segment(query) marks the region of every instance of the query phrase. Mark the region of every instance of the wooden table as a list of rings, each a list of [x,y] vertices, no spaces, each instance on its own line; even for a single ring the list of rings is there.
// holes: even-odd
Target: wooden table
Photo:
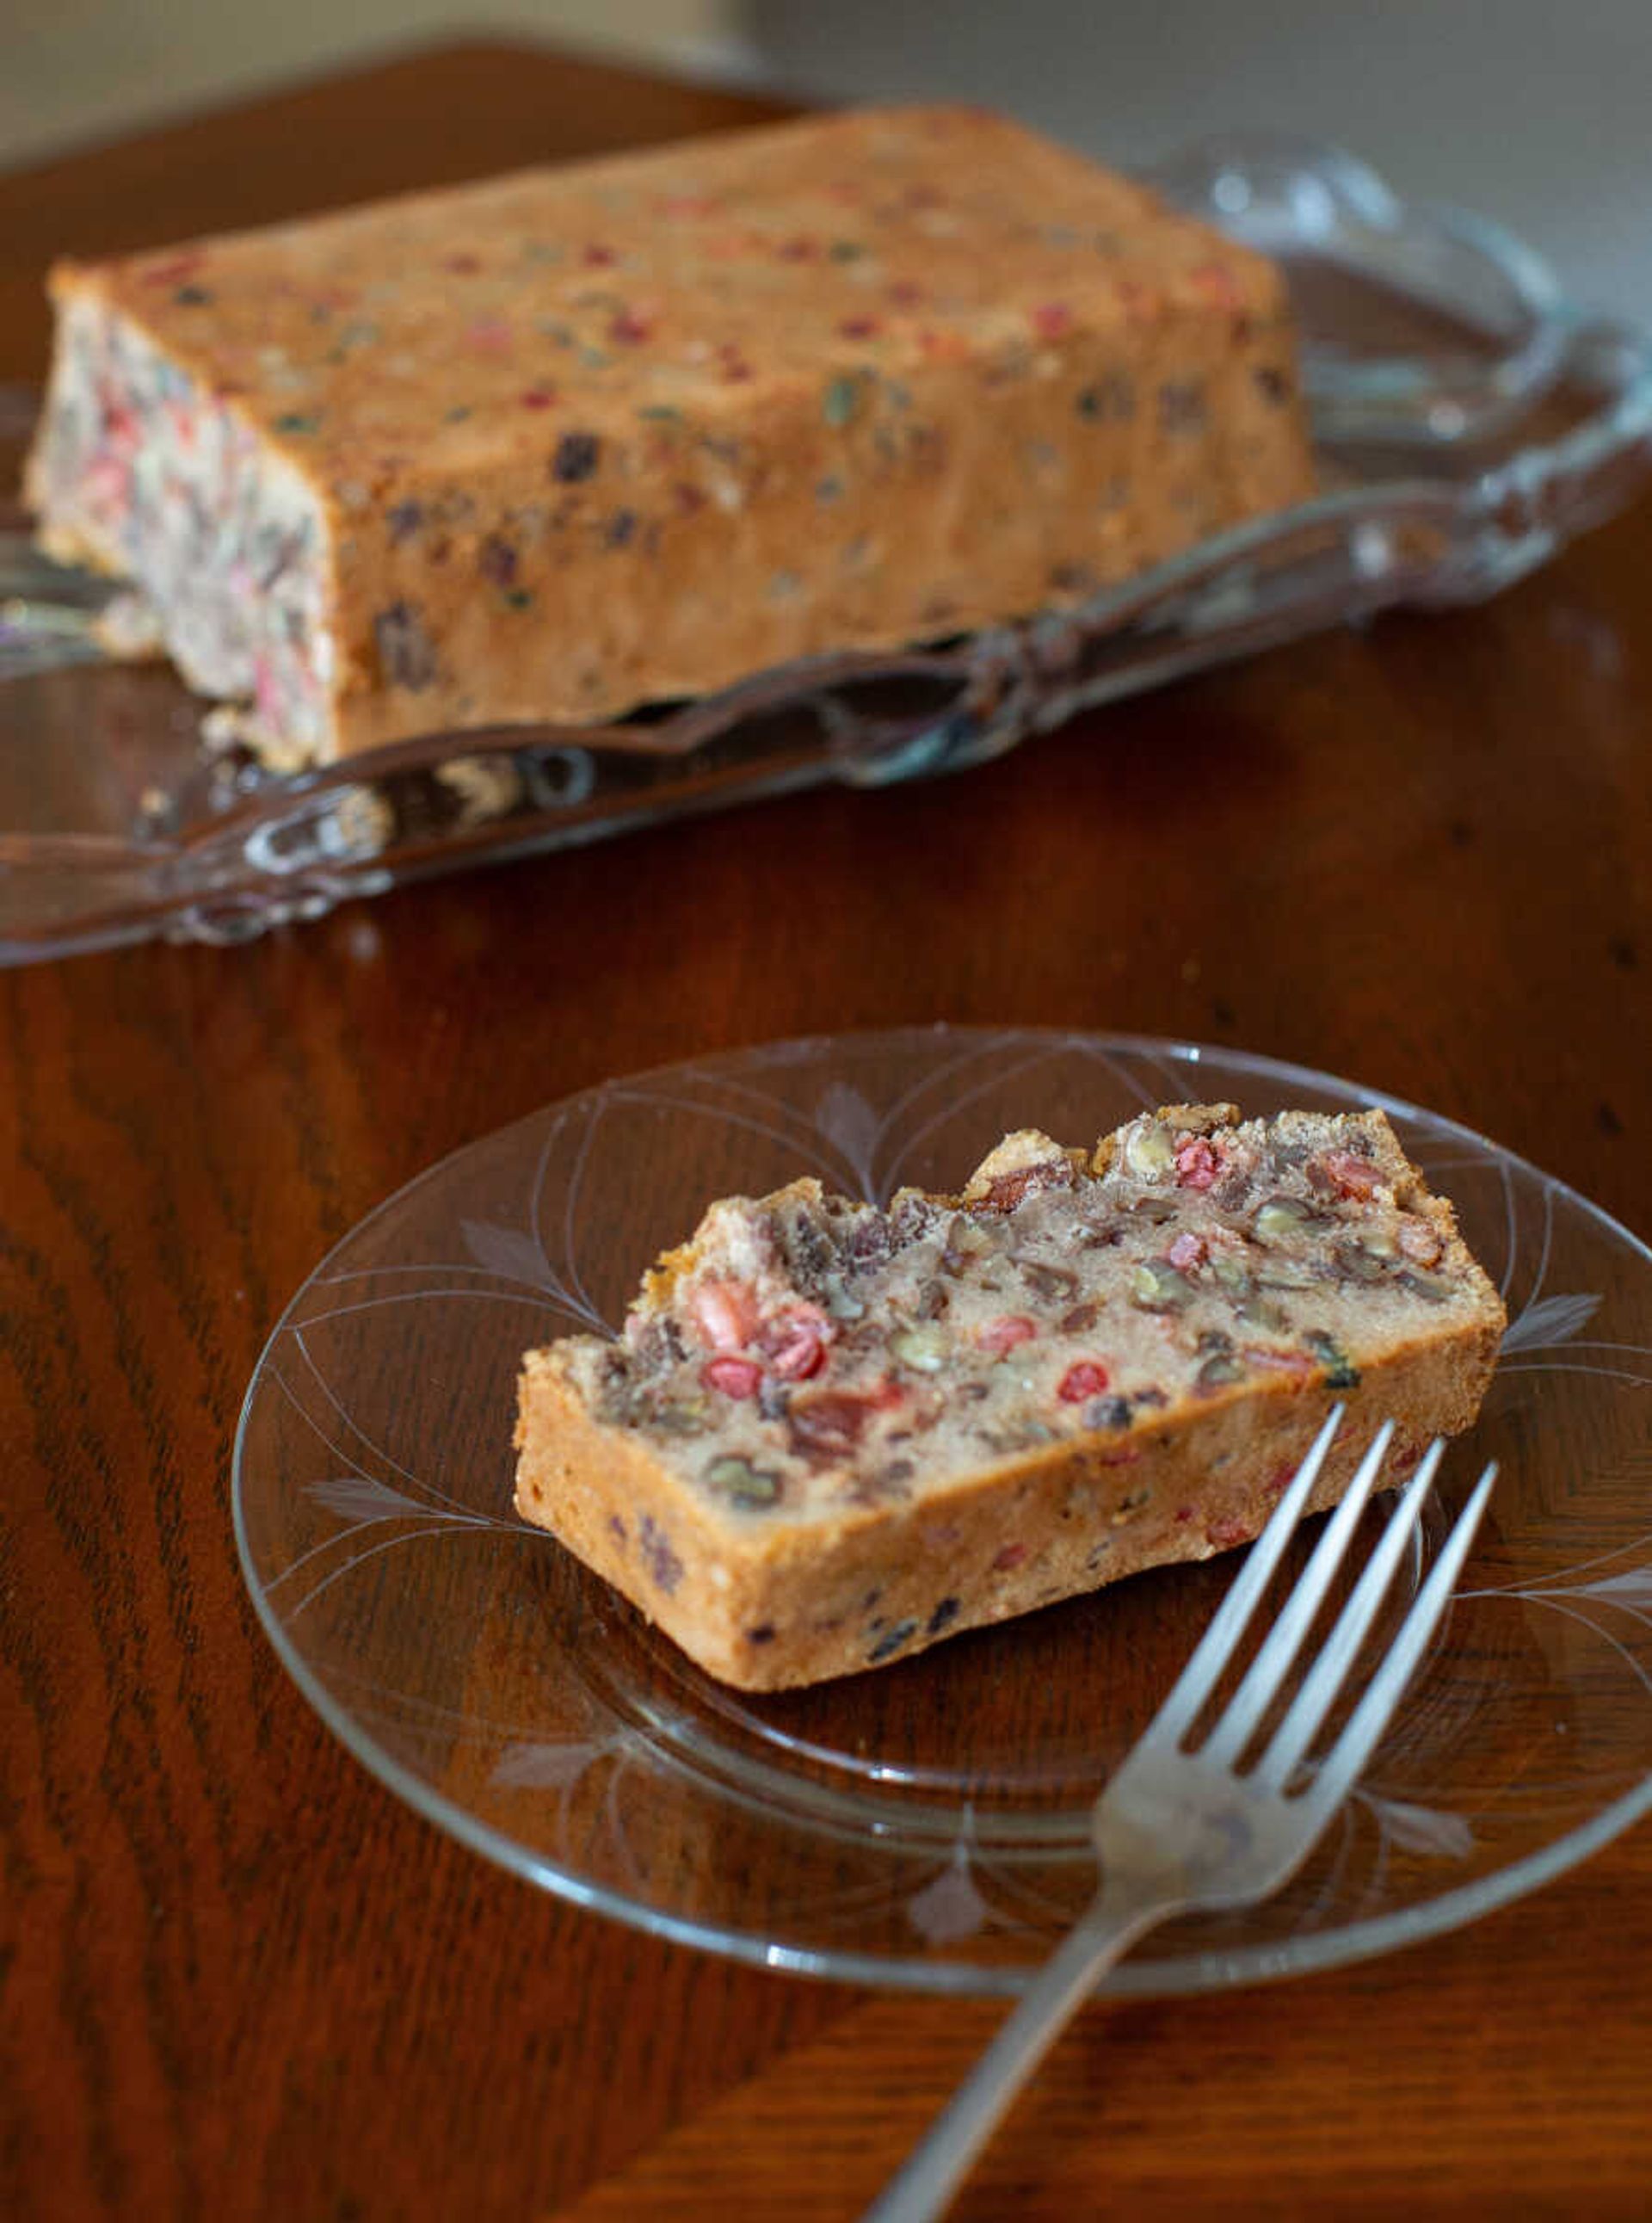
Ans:
[[[1652,508],[1645,505],[1487,608],[1334,635],[1088,719],[960,780],[880,793],[826,792],[414,890],[238,950],[154,947],[0,975],[0,2211],[21,2218],[853,2215],[996,2025],[1000,2006],[861,1994],[753,1972],[632,1935],[487,1867],[399,1806],[333,1741],[280,1669],[242,1593],[227,1508],[230,1436],[248,1374],[280,1307],[332,1240],[441,1153],[599,1078],[730,1043],[938,1017],[1106,1027],[1235,1043],[1351,1074],[1487,1130],[1652,1234],[1646,1046],[1652,912]],[[1089,2010],[993,2150],[960,2214],[1515,2215],[1642,2215],[1652,2201],[1652,1832],[1642,1828],[1549,1888],[1465,1930],[1376,1963],[1242,1994]],[[47,344],[38,281],[51,255],[154,242],[405,186],[725,124],[753,104],[500,46],[421,54],[0,181],[0,378],[37,379]]]

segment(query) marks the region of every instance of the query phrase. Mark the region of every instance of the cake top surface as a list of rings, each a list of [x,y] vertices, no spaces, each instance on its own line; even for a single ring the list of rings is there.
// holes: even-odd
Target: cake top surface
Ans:
[[[898,402],[901,381],[921,366],[950,361],[986,365],[985,375],[1036,375],[1041,356],[1071,334],[1138,332],[1197,309],[1237,324],[1278,315],[1283,290],[1268,263],[1088,161],[982,109],[931,107],[856,111],[500,178],[91,266],[63,265],[54,277],[60,294],[88,287],[134,318],[198,382],[324,470],[329,457],[395,468],[414,453],[429,470],[473,469],[528,432],[575,477],[588,439],[627,434],[668,442],[678,420],[736,422],[757,388],[789,394],[832,427],[852,425],[874,381]]]
[[[711,1207],[693,1240],[653,1270],[618,1343],[573,1338],[532,1361],[560,1369],[598,1421],[638,1433],[656,1458],[733,1521],[825,1518],[933,1496],[973,1473],[1083,1437],[1100,1439],[1102,1463],[1128,1468],[1134,1439],[1172,1414],[1268,1389],[1355,1389],[1362,1366],[1419,1342],[1500,1321],[1500,1300],[1459,1237],[1450,1204],[1429,1192],[1382,1115],[1292,1114],[1239,1124],[1231,1106],[1176,1106],[1141,1117],[1090,1154],[1030,1131],[1006,1138],[955,1200],[903,1192],[887,1210],[827,1196],[810,1180],[762,1200],[726,1199]]]

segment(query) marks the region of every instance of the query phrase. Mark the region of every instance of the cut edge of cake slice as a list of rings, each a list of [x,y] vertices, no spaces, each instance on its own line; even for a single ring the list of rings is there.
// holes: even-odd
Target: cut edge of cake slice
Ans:
[[[1143,1115],[1085,1151],[1025,1130],[1000,1142],[956,1197],[902,1190],[883,1212],[800,1180],[763,1199],[723,1199],[650,1271],[619,1339],[574,1337],[525,1356],[519,1388],[516,1506],[626,1596],[709,1674],[752,1691],[802,1685],[909,1656],[938,1640],[1173,1561],[1204,1559],[1254,1536],[1335,1404],[1351,1407],[1311,1503],[1335,1502],[1377,1427],[1395,1423],[1385,1480],[1404,1480],[1432,1440],[1472,1426],[1491,1378],[1505,1321],[1502,1301],[1381,1113],[1289,1112],[1242,1124],[1231,1105],[1176,1105]]]
[[[193,691],[218,708],[206,714],[204,733],[248,740],[273,770],[330,762],[338,754],[336,587],[333,521],[326,494],[256,423],[112,299],[102,270],[65,268],[53,276],[57,331],[49,387],[37,439],[25,463],[24,497],[47,555],[121,581],[122,592],[100,622],[99,634],[111,655],[167,654]]]

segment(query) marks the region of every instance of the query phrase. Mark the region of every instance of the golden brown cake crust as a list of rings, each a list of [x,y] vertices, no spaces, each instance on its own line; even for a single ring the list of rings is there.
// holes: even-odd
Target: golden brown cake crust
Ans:
[[[644,1451],[597,1424],[554,1370],[530,1360],[521,1382],[517,1510],[557,1536],[718,1679],[752,1691],[800,1686],[874,1666],[882,1640],[905,1659],[948,1635],[1002,1621],[1159,1565],[1207,1559],[1252,1539],[1339,1398],[1324,1386],[1268,1382],[1211,1407],[1179,1412],[1128,1454],[1096,1442],[1024,1457],[983,1470],[945,1507],[848,1515],[836,1527],[763,1538],[735,1554],[706,1528],[703,1510]],[[1314,1510],[1335,1503],[1377,1425],[1397,1422],[1391,1478],[1403,1479],[1429,1440],[1471,1426],[1495,1361],[1499,1329],[1489,1322],[1452,1346],[1399,1353],[1362,1381],[1359,1432],[1344,1432],[1310,1502]]]
[[[1494,1367],[1504,1320],[1501,1302],[1460,1242],[1449,1202],[1429,1193],[1380,1115],[1329,1123],[1332,1149],[1351,1138],[1379,1176],[1406,1227],[1436,1239],[1433,1273],[1460,1285],[1437,1318],[1427,1304],[1376,1331],[1355,1371],[1340,1351],[1316,1367],[1253,1367],[1213,1391],[1203,1385],[1142,1407],[1121,1426],[1107,1414],[1046,1446],[990,1458],[906,1500],[817,1492],[795,1515],[719,1504],[686,1480],[643,1434],[594,1410],[588,1338],[528,1354],[520,1382],[517,1506],[616,1586],[713,1675],[743,1688],[787,1688],[853,1671],[1159,1564],[1210,1556],[1253,1536],[1335,1402],[1354,1407],[1312,1501],[1316,1508],[1335,1502],[1377,1426],[1391,1420],[1397,1430],[1386,1478],[1404,1479],[1430,1440],[1472,1425]],[[1052,1157],[1046,1137],[1008,1137],[953,1204],[982,1200]],[[648,1278],[636,1316],[660,1317],[700,1267],[717,1206],[699,1238],[668,1256]],[[1179,1149],[1231,1132],[1231,1107],[1166,1107],[1156,1118]],[[1287,1114],[1269,1130],[1287,1149],[1327,1143],[1325,1118]],[[1066,1158],[1105,1174],[1121,1146],[1115,1136]],[[811,1202],[801,1182],[763,1203]],[[1141,1121],[1121,1133],[1128,1155],[1153,1124]]]
[[[349,751],[421,730],[524,719],[586,722],[826,650],[891,646],[1071,602],[1228,524],[1304,499],[1313,484],[1283,282],[1272,265],[1077,156],[981,110],[934,108],[857,112],[451,190],[53,274],[58,305],[93,296],[301,476],[317,501],[336,570],[336,748]],[[75,542],[73,521],[53,515],[33,473],[48,537]]]

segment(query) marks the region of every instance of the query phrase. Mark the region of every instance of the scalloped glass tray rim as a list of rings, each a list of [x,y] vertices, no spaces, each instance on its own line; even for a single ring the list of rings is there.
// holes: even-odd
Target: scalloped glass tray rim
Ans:
[[[1430,314],[1465,297],[1502,350],[1489,362],[1345,356],[1310,342],[1305,363],[1317,442],[1357,479],[1362,444],[1415,463],[1222,535],[1076,609],[906,655],[820,658],[768,673],[656,718],[602,729],[506,728],[407,742],[291,777],[194,765],[160,811],[126,838],[62,828],[0,834],[0,963],[150,937],[231,941],[465,863],[512,858],[832,778],[868,785],[975,765],[1086,707],[1388,607],[1479,599],[1517,578],[1626,501],[1652,469],[1652,344],[1617,325],[1587,322],[1568,307],[1541,257],[1493,224],[1464,211],[1406,205],[1370,170],[1341,151],[1285,137],[1234,135],[1209,141],[1146,173],[1171,197],[1272,251],[1353,274]],[[467,810],[411,839],[397,828],[395,798],[408,779],[485,759],[508,773],[513,803],[491,822]],[[1509,435],[1568,368],[1594,390],[1598,406],[1548,444],[1508,445]],[[849,697],[883,675],[957,687],[948,708],[895,721],[862,717]],[[762,727],[779,709],[815,714],[817,740],[765,757]],[[365,795],[382,800],[393,831],[367,834],[344,811]]]
[[[1150,1101],[1160,1077],[1172,1078],[1183,1097],[1242,1092],[1252,1109],[1320,1101],[1335,1107],[1382,1106],[1402,1128],[1402,1137],[1412,1150],[1460,1154],[1445,1161],[1496,1175],[1504,1202],[1490,1209],[1493,1219],[1505,1208],[1508,1217],[1503,1277],[1510,1298],[1512,1332],[1504,1343],[1523,1372],[1597,1375],[1603,1386],[1570,1393],[1591,1400],[1590,1410],[1603,1416],[1609,1410],[1605,1401],[1652,1387],[1652,1372],[1643,1363],[1652,1359],[1652,1346],[1575,1342],[1580,1323],[1567,1315],[1580,1300],[1568,1296],[1544,1295],[1553,1244],[1559,1257],[1568,1241],[1576,1240],[1597,1269],[1610,1259],[1612,1269],[1630,1275],[1632,1307],[1640,1322],[1652,1304],[1652,1250],[1566,1185],[1455,1123],[1398,1099],[1285,1061],[1219,1047],[1125,1036],[1086,1036],[1049,1030],[900,1029],[879,1035],[806,1038],[795,1042],[757,1045],[706,1060],[657,1069],[583,1093],[473,1143],[426,1170],[370,1213],[317,1268],[276,1326],[251,1376],[234,1450],[231,1498],[240,1565],[252,1601],[278,1656],[309,1702],[351,1754],[399,1799],[472,1850],[572,1903],[679,1943],[774,1968],[836,1980],[950,1993],[1011,1993],[1025,1987],[1044,1949],[1055,1941],[1049,1936],[1041,1949],[1036,1938],[1027,1938],[1028,1962],[973,1960],[948,1949],[926,1958],[917,1953],[862,1950],[841,1939],[788,1937],[751,1931],[728,1921],[684,1913],[629,1895],[623,1872],[603,1879],[593,1873],[584,1840],[574,1858],[560,1859],[511,1836],[424,1778],[389,1749],[374,1728],[386,1695],[382,1682],[374,1679],[382,1663],[363,1653],[359,1692],[347,1675],[341,1683],[338,1660],[311,1656],[298,1622],[303,1603],[277,1602],[275,1589],[315,1555],[308,1549],[284,1567],[260,1564],[254,1530],[263,1534],[256,1510],[262,1492],[293,1502],[300,1491],[313,1496],[318,1486],[292,1476],[262,1472],[248,1457],[261,1401],[276,1396],[280,1370],[274,1362],[310,1294],[339,1279],[353,1243],[370,1231],[380,1240],[386,1230],[393,1231],[409,1201],[454,1188],[455,1203],[463,1202],[466,1174],[478,1168],[481,1190],[491,1194],[486,1154],[517,1137],[537,1138],[550,1121],[617,1092],[682,1086],[685,1077],[738,1089],[766,1067],[786,1063],[816,1073],[829,1086],[835,1073],[864,1080],[887,1060],[890,1077],[885,1109],[889,1122],[903,1118],[914,1092],[908,1085],[914,1073],[945,1079],[950,1089],[959,1067],[972,1061],[989,1075],[989,1085],[1002,1085],[1004,1073],[1023,1086],[1027,1072],[1054,1059],[1095,1067],[1096,1103],[1128,1091]],[[1624,1760],[1644,1771],[1616,1797],[1602,1792],[1598,1811],[1560,1829],[1506,1866],[1385,1913],[1372,1913],[1363,1899],[1354,1919],[1251,1944],[1155,1958],[1151,1948],[1115,1972],[1105,1989],[1128,1995],[1162,1995],[1212,1989],[1322,1969],[1387,1952],[1449,1931],[1537,1888],[1599,1849],[1652,1810],[1652,1774],[1644,1758]],[[1534,1575],[1524,1590],[1514,1584],[1470,1591],[1474,1560],[1460,1589],[1460,1601],[1472,1596],[1488,1599],[1494,1609],[1506,1601],[1519,1604],[1523,1614],[1542,1619],[1551,1602],[1562,1612],[1596,1596],[1617,1607],[1618,1591],[1632,1613],[1633,1601],[1625,1584],[1634,1584],[1634,1598],[1647,1589],[1652,1563],[1632,1561],[1652,1540],[1642,1534],[1637,1544],[1611,1541],[1611,1521],[1624,1512],[1615,1502],[1603,1527],[1571,1533],[1571,1523],[1591,1501],[1570,1486],[1565,1501],[1564,1535],[1536,1470],[1542,1462],[1542,1426],[1524,1445],[1530,1483],[1522,1485],[1504,1451],[1504,1487],[1530,1488],[1531,1503],[1542,1503],[1534,1563],[1558,1542],[1564,1542],[1567,1573],[1592,1571],[1597,1579],[1590,1590],[1543,1588]],[[638,1617],[625,1609],[627,1621],[643,1631],[646,1674],[664,1676],[664,1710],[652,1714],[656,1730],[666,1722],[666,1748],[659,1755],[662,1766],[680,1772],[685,1764],[694,1773],[694,1741],[709,1717],[712,1748],[722,1726],[718,1718],[720,1693],[696,1674],[685,1685],[679,1655],[666,1640],[647,1632]],[[1614,1646],[1623,1667],[1623,1690],[1594,1702],[1603,1720],[1626,1692],[1636,1722],[1652,1709],[1652,1690],[1645,1668]],[[576,1680],[609,1696],[609,1679],[617,1672],[622,1690],[628,1671],[622,1644],[619,1668],[611,1671],[601,1655],[616,1642],[612,1631],[593,1656],[582,1634]],[[895,1849],[908,1852],[900,1817],[893,1818],[864,1793],[863,1823],[869,1844],[877,1846],[887,1836]],[[752,1786],[761,1794],[765,1769],[760,1766],[744,1786],[738,1776],[708,1778],[716,1798],[752,1804]],[[1524,1239],[1516,1232],[1517,1195],[1542,1200],[1541,1222],[1527,1231],[1535,1256],[1516,1259]],[[524,1542],[554,1550],[549,1540],[517,1521],[485,1521],[484,1527],[504,1533],[501,1548],[516,1548]],[[1479,1699],[1495,1707],[1512,1703],[1502,1696],[1504,1675],[1479,1666]],[[955,1855],[975,1842],[966,1798],[952,1824]],[[1479,1773],[1465,1780],[1461,1793],[1477,1815],[1486,1798],[1485,1782]],[[1562,1694],[1575,1707],[1590,1687],[1578,1668]],[[407,1288],[406,1275],[433,1270],[391,1264],[387,1272],[399,1293]],[[782,1779],[788,1753],[806,1754],[814,1748],[778,1734]],[[746,1094],[735,1098],[734,1124],[751,1128],[751,1099]],[[824,1828],[842,1833],[843,1817],[829,1799],[823,1809]],[[883,1187],[900,1168],[901,1179],[915,1177],[907,1160],[905,1138]],[[420,1559],[421,1571],[404,1578],[410,1583],[436,1578],[429,1574],[432,1546],[426,1543]],[[1451,1736],[1426,1725],[1437,1717],[1419,1708],[1426,1724],[1422,1734],[1443,1736],[1442,1750],[1450,1758]],[[925,1654],[912,1666],[929,1672],[949,1647]],[[1630,1559],[1629,1574],[1601,1579],[1601,1568]],[[1082,1856],[1085,1838],[1076,1823],[1068,1858]],[[1134,1100],[1108,1105],[1107,1118],[1127,1116]],[[323,1588],[339,1578],[330,1562],[317,1560],[317,1572],[327,1569]],[[785,1811],[785,1826],[795,1829],[807,1805]],[[688,1725],[680,1734],[669,1727],[680,1707]],[[1395,1808],[1396,1815],[1429,1820],[1420,1809]],[[1472,1640],[1461,1656],[1471,1664],[1480,1659]],[[428,1642],[428,1615],[421,1607],[417,1623]],[[1443,1814],[1447,1834],[1465,1825]],[[531,1211],[537,1209],[541,1174],[536,1179]],[[380,1641],[376,1631],[359,1640],[371,1647]],[[1518,1571],[1517,1546],[1503,1546]],[[465,1685],[468,1699],[476,1695],[468,1670]],[[1174,1661],[1161,1662],[1167,1678],[1174,1672]],[[874,1678],[851,1678],[847,1690]],[[1056,1615],[1071,1612],[1071,1605],[1050,1609]],[[564,1678],[575,1673],[566,1663],[559,1669]],[[433,1471],[452,1471],[440,1467],[438,1445]],[[994,1059],[1003,1062],[996,1084]],[[398,1309],[404,1299],[398,1294],[390,1302]],[[1532,1548],[1530,1533],[1518,1548]],[[328,1389],[329,1405],[336,1405],[335,1391]],[[933,1826],[933,1806],[922,1810]],[[875,1148],[864,1162],[869,1168],[876,1156]],[[1547,1653],[1548,1672],[1558,1672]],[[1475,1747],[1475,1770],[1483,1765]]]

